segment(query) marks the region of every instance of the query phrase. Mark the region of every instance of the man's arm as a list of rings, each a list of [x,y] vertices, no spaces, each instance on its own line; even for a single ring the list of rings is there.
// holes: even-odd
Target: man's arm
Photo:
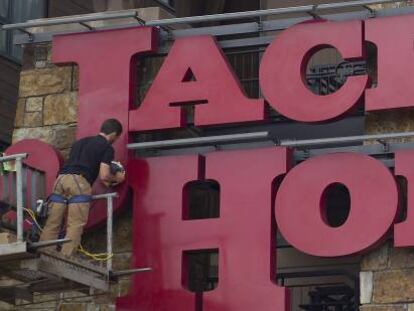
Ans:
[[[117,185],[121,183],[125,180],[125,171],[121,172],[117,172],[116,174],[112,174],[111,171],[110,166],[107,164],[102,162],[100,165],[100,171],[99,173],[100,179],[104,185],[108,187],[112,187]]]

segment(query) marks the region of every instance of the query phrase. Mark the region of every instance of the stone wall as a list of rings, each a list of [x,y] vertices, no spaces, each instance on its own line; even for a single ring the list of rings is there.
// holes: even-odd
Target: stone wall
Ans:
[[[390,235],[388,240],[369,253],[365,255],[361,263],[361,297],[362,311],[371,311],[378,310],[387,311],[414,310],[414,248],[394,248],[392,235]],[[403,132],[414,131],[414,109],[409,110],[379,112],[377,113],[369,113],[366,118],[366,134],[374,134],[396,132]],[[406,214],[406,205],[403,203],[401,215]],[[393,140],[400,142],[408,141],[413,139],[405,138],[405,139]],[[404,190],[404,182],[399,185]],[[402,202],[406,201],[404,197]]]
[[[51,51],[50,45],[31,45],[24,48],[23,65],[20,81],[19,98],[17,105],[17,109],[15,123],[15,129],[13,135],[13,143],[23,139],[34,138],[42,140],[54,146],[66,156],[71,144],[75,138],[77,114],[77,70],[74,65],[58,67],[50,63]]]
[[[393,247],[393,239],[391,235],[388,240],[369,253],[365,255],[361,263],[361,311],[393,311],[414,310],[414,249],[410,248],[398,249]],[[382,133],[414,131],[414,109],[409,110],[389,111],[373,113],[369,113],[366,118],[366,134],[377,134]],[[376,6],[376,8],[389,7],[395,7],[413,5],[413,1],[403,1],[396,3]],[[400,142],[412,140],[407,138],[398,140]],[[405,213],[406,206],[403,206],[402,214]]]
[[[414,249],[397,249],[393,247],[392,241],[388,241],[372,252],[364,257],[361,264],[361,310],[366,311],[381,310],[386,311],[391,310],[395,311],[414,310]]]

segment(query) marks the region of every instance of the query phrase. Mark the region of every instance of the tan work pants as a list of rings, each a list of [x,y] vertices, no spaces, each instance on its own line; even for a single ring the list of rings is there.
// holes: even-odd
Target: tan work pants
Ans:
[[[67,209],[68,209],[66,233],[65,238],[69,239],[72,241],[64,244],[63,245],[61,253],[66,256],[71,256],[76,252],[81,240],[81,236],[88,219],[90,203],[72,203],[68,205],[66,204],[53,202],[49,204],[48,216],[46,224],[40,237],[40,241],[54,240],[58,238],[61,225]],[[91,186],[85,178],[79,175],[63,174],[65,175],[59,175],[55,183],[53,192],[67,199],[77,195],[91,195],[92,191]]]

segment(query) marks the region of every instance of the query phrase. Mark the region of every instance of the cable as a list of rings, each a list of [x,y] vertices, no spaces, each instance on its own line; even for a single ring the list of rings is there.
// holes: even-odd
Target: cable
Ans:
[[[91,258],[96,261],[106,261],[112,258],[114,254],[102,253],[91,253],[84,249],[84,247],[80,244],[78,249],[80,253],[84,254],[86,256]],[[35,214],[32,210],[25,208],[24,207],[24,211],[26,211],[40,231],[43,232],[43,229],[38,222]]]
[[[38,222],[34,213],[32,210],[25,208],[24,207],[24,211],[26,211],[32,219],[35,224],[42,233],[43,231],[43,229]]]
[[[106,261],[112,258],[114,254],[102,253],[91,253],[84,249],[81,243],[79,246],[79,251],[83,254],[97,261]]]

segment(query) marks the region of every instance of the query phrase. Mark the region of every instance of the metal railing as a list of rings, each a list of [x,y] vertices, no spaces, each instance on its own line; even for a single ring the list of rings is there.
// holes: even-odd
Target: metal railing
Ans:
[[[27,158],[28,154],[16,154],[14,155],[9,155],[0,157],[0,163],[9,162],[15,161],[16,181],[16,199],[17,221],[17,242],[23,242],[23,213],[24,209],[23,202],[23,177],[22,175],[23,159]]]
[[[275,145],[286,147],[296,148],[326,145],[339,145],[344,144],[359,143],[370,140],[375,140],[384,143],[384,140],[389,139],[400,139],[414,137],[414,132],[406,132],[366,135],[339,137],[317,139],[295,140],[280,140],[274,137],[270,132],[265,131],[263,132],[259,132],[203,137],[167,140],[138,143],[134,143],[127,145],[128,149],[135,150],[162,149],[171,149],[187,147],[188,148],[203,146],[208,145],[217,146],[227,144],[244,143],[257,142],[265,140],[269,141],[273,141]]]
[[[414,137],[414,132],[400,132],[396,133],[376,134],[371,135],[367,135],[351,136],[344,137],[324,138],[320,139],[298,140],[284,140],[275,143],[280,146],[295,148],[293,147],[306,147],[326,145],[334,145],[354,143],[358,143],[370,140],[375,140],[385,144],[384,140],[391,139],[401,139],[405,138]]]
[[[77,16],[62,17],[28,21],[28,22],[19,23],[3,25],[1,30],[18,30],[24,32],[28,34],[33,34],[25,29],[32,28],[61,25],[70,24],[79,24],[93,31],[93,27],[92,27],[86,23],[96,21],[110,20],[124,18],[133,18],[137,20],[138,16],[136,11],[128,11],[126,12],[120,12],[112,13],[108,12],[104,13],[100,13],[88,14]],[[144,21],[138,20],[142,23]]]
[[[24,221],[23,182],[23,160],[29,155],[24,153],[25,154],[17,154],[0,157],[0,163],[15,161],[16,185],[16,209],[17,219],[16,228],[17,242],[20,243],[24,242],[24,227],[23,225]],[[107,250],[108,258],[106,267],[108,272],[112,271],[113,234],[113,200],[119,195],[116,193],[107,193],[103,194],[95,195],[91,198],[94,200],[107,200]],[[60,239],[61,240],[39,242],[30,244],[28,248],[30,249],[34,249],[67,242],[70,240]]]
[[[109,274],[112,270],[112,265],[113,243],[113,200],[119,195],[116,193],[105,193],[107,194],[102,194],[96,195],[91,198],[94,200],[99,200],[106,199],[107,203],[107,249],[108,259],[106,263],[106,267]]]
[[[1,27],[2,30],[18,30],[32,37],[35,34],[26,29],[40,27],[71,24],[77,24],[81,25],[89,30],[96,30],[88,22],[128,18],[134,18],[140,25],[160,27],[167,29],[171,26],[175,25],[190,24],[209,22],[220,22],[232,20],[258,18],[270,16],[276,16],[294,13],[301,13],[316,17],[318,13],[328,10],[343,9],[359,7],[363,7],[370,11],[369,5],[396,2],[392,0],[359,0],[344,2],[308,5],[302,6],[268,9],[240,12],[195,16],[148,21],[141,20],[137,11],[95,13],[78,16],[63,17],[38,20],[34,20],[22,23],[8,24]]]

